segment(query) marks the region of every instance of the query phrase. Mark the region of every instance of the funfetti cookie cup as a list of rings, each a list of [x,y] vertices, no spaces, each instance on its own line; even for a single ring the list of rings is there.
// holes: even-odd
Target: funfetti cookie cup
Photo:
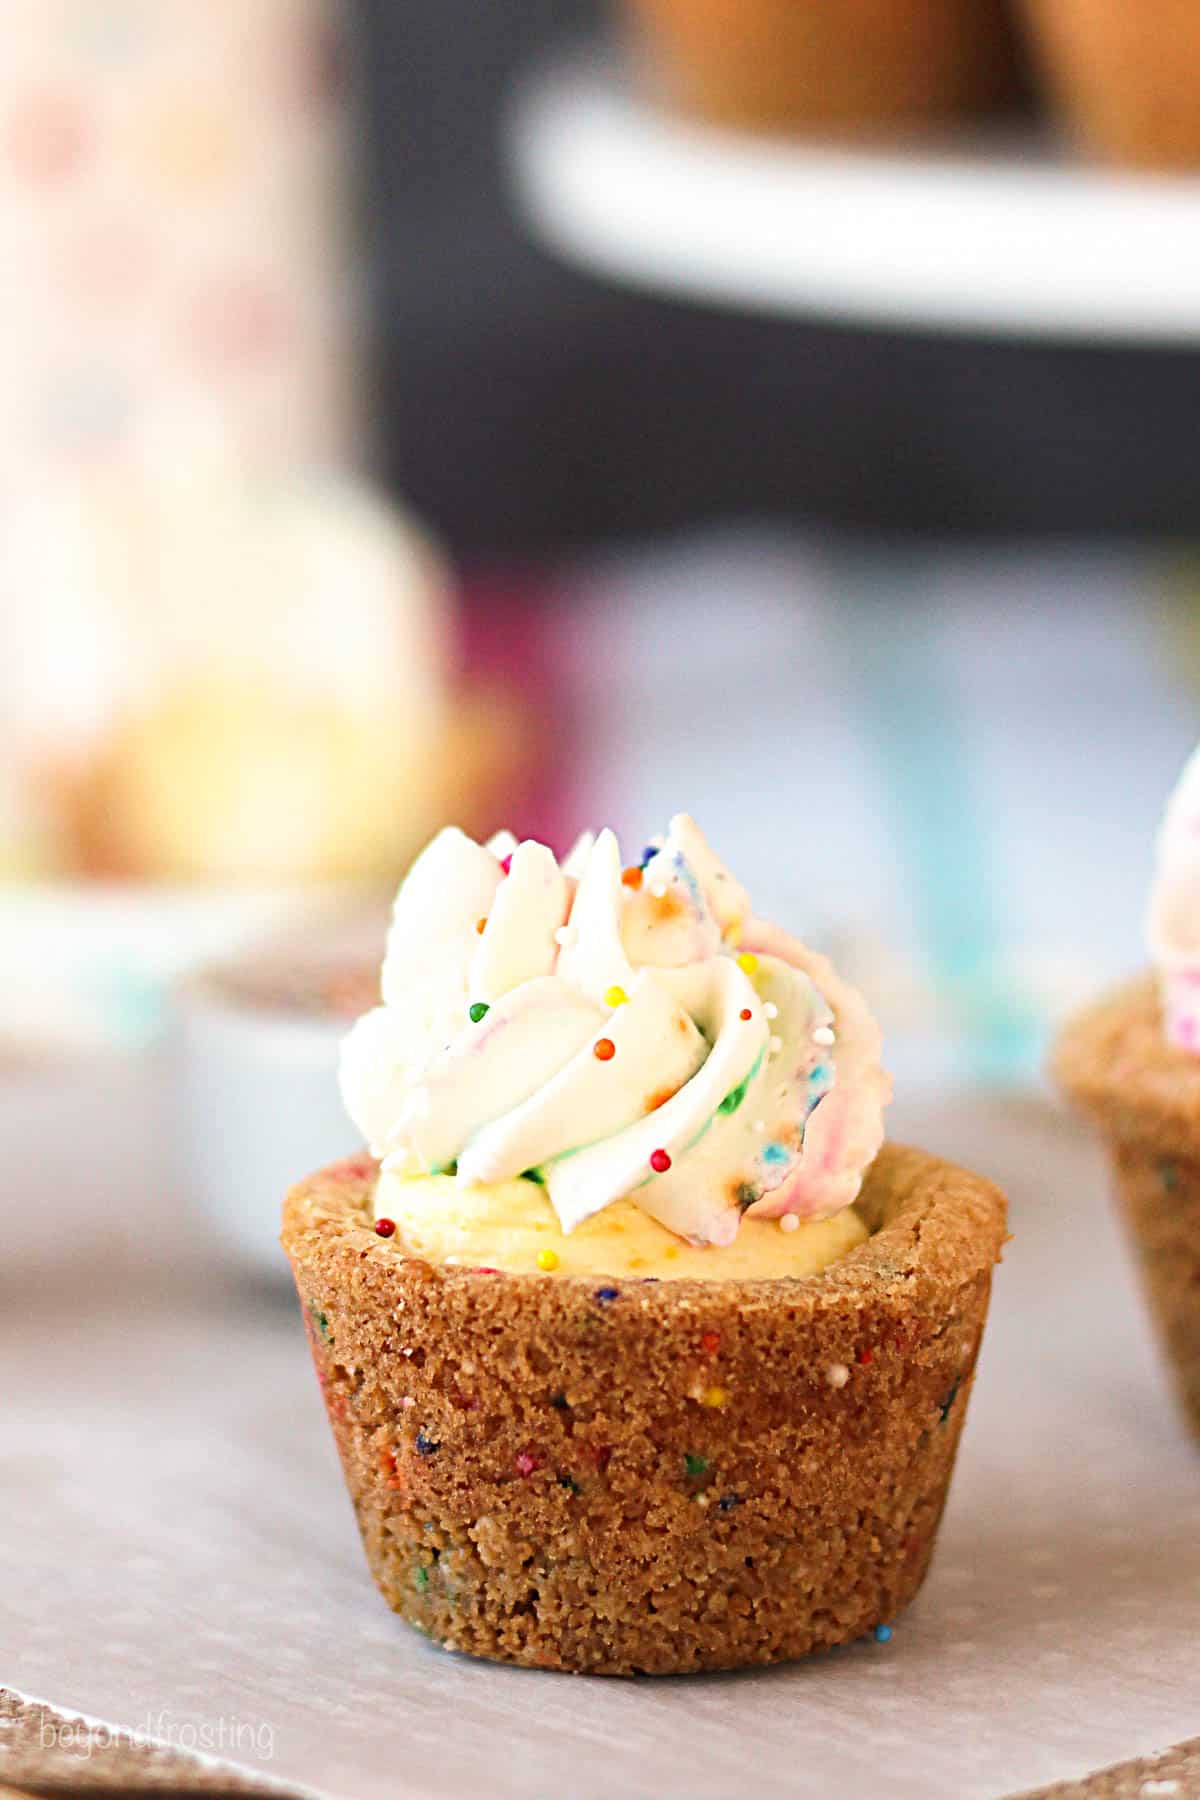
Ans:
[[[968,1401],[1006,1216],[1003,1195],[985,1180],[915,1150],[885,1145],[858,1201],[872,1237],[819,1275],[800,1279],[613,1281],[431,1266],[375,1232],[371,1201],[377,1166],[365,1156],[318,1173],[288,1195],[282,1231],[371,1571],[390,1607],[444,1647],[518,1663],[573,1671],[671,1673],[769,1663],[856,1638],[893,1620],[917,1591],[928,1567]]]
[[[1009,93],[1013,71],[1007,18],[997,0],[822,0],[820,5],[785,0],[645,0],[626,0],[637,66],[650,92],[666,106],[724,125],[759,130],[794,130],[866,135],[988,108]]]
[[[1123,4],[1118,0],[1023,0],[1035,56],[1069,128],[1090,151],[1107,160],[1133,166],[1187,169],[1200,167],[1200,9],[1193,0],[1137,0],[1137,4]]]
[[[1058,1082],[1104,1137],[1111,1158],[1116,1198],[1137,1258],[1142,1286],[1179,1395],[1193,1430],[1200,1436],[1200,1057],[1171,1044],[1164,1033],[1161,1001],[1155,980],[1148,976],[1117,991],[1070,1022],[1056,1044],[1053,1067]]]

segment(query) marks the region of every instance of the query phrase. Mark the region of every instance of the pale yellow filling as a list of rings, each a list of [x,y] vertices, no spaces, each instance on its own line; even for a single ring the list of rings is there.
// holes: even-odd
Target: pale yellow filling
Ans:
[[[542,1187],[526,1179],[463,1188],[450,1176],[403,1177],[381,1174],[375,1193],[375,1217],[394,1221],[397,1244],[432,1263],[491,1268],[516,1273],[674,1278],[741,1279],[808,1276],[832,1264],[869,1236],[866,1227],[853,1207],[786,1232],[776,1220],[744,1218],[731,1247],[694,1249],[627,1200],[616,1201],[564,1236]]]

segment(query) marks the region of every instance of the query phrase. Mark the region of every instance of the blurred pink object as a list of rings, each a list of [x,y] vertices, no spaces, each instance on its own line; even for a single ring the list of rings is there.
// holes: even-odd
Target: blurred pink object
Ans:
[[[156,458],[185,437],[193,414],[216,421],[238,460],[298,463],[341,459],[354,444],[356,417],[345,95],[333,0],[14,0],[0,59],[0,254],[7,326],[0,343],[0,498],[57,474]]]
[[[1177,1046],[1200,1055],[1200,748],[1190,756],[1169,798],[1157,839],[1155,867],[1146,926],[1147,947],[1160,978],[1166,1035]]]

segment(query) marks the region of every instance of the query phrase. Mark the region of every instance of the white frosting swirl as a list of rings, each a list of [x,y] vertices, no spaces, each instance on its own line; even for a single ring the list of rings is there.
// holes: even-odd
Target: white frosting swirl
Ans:
[[[358,1020],[342,1046],[341,1081],[347,1109],[389,1171],[413,1175],[455,1168],[462,1183],[492,1183],[525,1174],[543,1182],[565,1232],[625,1195],[675,1233],[697,1244],[730,1244],[743,1214],[821,1218],[851,1203],[880,1144],[890,1081],[879,1066],[880,1037],[866,1006],[824,959],[752,915],[748,897],[685,814],[640,867],[623,871],[613,832],[582,838],[561,866],[546,847],[502,834],[485,847],[448,828],[419,857],[397,895],[383,968],[382,1005]]]

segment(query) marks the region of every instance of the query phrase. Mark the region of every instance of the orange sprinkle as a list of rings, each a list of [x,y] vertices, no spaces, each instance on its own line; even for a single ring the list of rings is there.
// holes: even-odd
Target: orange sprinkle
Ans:
[[[635,865],[624,868],[621,878],[623,884],[632,889],[640,889],[643,883],[643,871],[641,867]]]
[[[753,1017],[751,1008],[742,1008],[739,1015],[741,1020],[748,1021]]]
[[[476,929],[477,933],[482,935],[485,930],[487,923],[487,917],[480,917],[476,923]]]
[[[605,1061],[611,1060],[615,1054],[615,1046],[611,1038],[603,1037],[596,1041],[593,1047],[593,1054],[598,1060]]]
[[[701,1346],[705,1353],[711,1356],[716,1354],[720,1343],[720,1337],[718,1333],[710,1330],[703,1333],[700,1340]]]

